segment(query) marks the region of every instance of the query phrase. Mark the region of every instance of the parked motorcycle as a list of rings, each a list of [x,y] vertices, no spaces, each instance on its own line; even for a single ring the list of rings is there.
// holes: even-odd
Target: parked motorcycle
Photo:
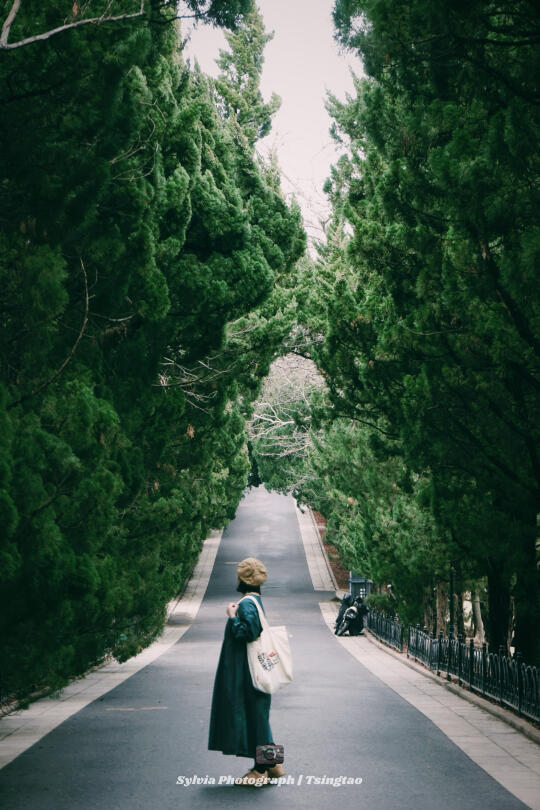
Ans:
[[[367,609],[363,602],[363,598],[359,596],[353,599],[352,594],[347,594],[343,597],[342,602],[335,625],[335,635],[342,636],[347,632],[352,636],[363,635],[364,617],[367,614]]]

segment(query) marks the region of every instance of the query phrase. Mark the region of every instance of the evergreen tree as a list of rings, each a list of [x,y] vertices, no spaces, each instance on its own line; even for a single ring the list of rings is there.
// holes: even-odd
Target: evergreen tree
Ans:
[[[216,81],[216,88],[226,119],[234,116],[251,146],[270,132],[272,117],[279,108],[281,100],[274,92],[269,102],[265,103],[260,90],[260,81],[264,62],[263,53],[266,44],[273,39],[273,35],[265,32],[262,17],[255,4],[250,12],[245,16],[235,32],[225,33],[231,51],[220,51],[220,56],[217,62],[222,74]]]
[[[493,648],[506,643],[511,590],[516,604],[515,645],[531,664],[539,660],[537,625],[540,617],[536,517],[539,510],[538,437],[538,301],[535,267],[540,246],[534,212],[538,205],[537,100],[538,51],[533,40],[538,16],[526,2],[502,10],[477,1],[464,6],[440,6],[418,1],[398,8],[393,3],[339,2],[334,13],[341,41],[361,51],[369,78],[357,83],[357,96],[343,104],[330,99],[337,131],[351,140],[351,153],[334,176],[330,191],[354,229],[344,266],[352,268],[352,279],[337,284],[329,302],[327,341],[316,362],[325,370],[336,413],[370,423],[382,446],[400,442],[408,468],[430,481],[428,497],[450,560],[467,560],[489,583],[489,639]]]
[[[277,309],[270,307],[275,279],[290,272],[305,243],[297,211],[291,211],[255,159],[246,138],[239,142],[232,123],[221,120],[208,79],[182,62],[174,8],[151,3],[147,17],[108,25],[75,27],[55,38],[3,54],[0,61],[5,115],[0,140],[0,290],[0,341],[2,456],[0,468],[2,689],[5,694],[25,694],[34,687],[57,686],[110,653],[123,660],[151,641],[162,628],[166,604],[190,574],[207,533],[232,517],[244,487],[249,467],[243,413],[268,363],[266,344],[244,340],[242,323],[258,307],[270,332]],[[23,5],[16,20],[21,31],[53,23],[57,6],[39,9],[43,19]],[[212,10],[240,9],[242,4],[213,3]],[[247,349],[246,365],[231,351]]]

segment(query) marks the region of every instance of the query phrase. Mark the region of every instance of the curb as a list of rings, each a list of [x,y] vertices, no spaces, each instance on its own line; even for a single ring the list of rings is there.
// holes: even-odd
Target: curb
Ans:
[[[334,574],[325,548],[322,540],[321,535],[312,510],[311,507],[307,506],[307,509],[311,518],[314,527],[315,533],[319,543],[321,551],[324,557],[328,571],[329,576],[333,586],[337,593],[338,588],[336,579]]]
[[[336,590],[337,584],[322,542],[312,511],[309,506],[303,504],[301,509],[298,502],[294,499],[296,516],[301,539],[306,557],[307,564],[314,591],[320,591],[331,592]]]

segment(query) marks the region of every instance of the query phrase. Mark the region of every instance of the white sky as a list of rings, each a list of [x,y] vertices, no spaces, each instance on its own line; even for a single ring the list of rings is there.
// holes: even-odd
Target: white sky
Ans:
[[[331,120],[324,106],[327,89],[341,99],[354,91],[350,68],[358,75],[362,74],[361,62],[350,54],[341,54],[333,37],[334,30],[331,15],[334,0],[256,0],[263,17],[267,32],[274,31],[274,38],[266,47],[261,89],[266,101],[274,91],[282,98],[282,106],[274,117],[272,131],[257,147],[263,154],[271,147],[276,148],[283,178],[282,185],[287,195],[294,192],[301,206],[308,235],[318,238],[322,236],[319,222],[327,218],[328,206],[322,188],[331,164],[335,163],[339,154],[329,132]],[[221,30],[200,25],[194,30],[184,22],[183,35],[191,33],[191,40],[184,52],[186,56],[197,60],[205,73],[215,76],[219,72],[215,63],[220,48],[227,49],[227,43]]]

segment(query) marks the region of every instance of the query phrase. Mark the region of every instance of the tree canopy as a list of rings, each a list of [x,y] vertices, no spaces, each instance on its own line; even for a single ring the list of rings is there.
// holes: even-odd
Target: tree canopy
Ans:
[[[276,158],[261,159],[256,145],[268,132],[280,98],[263,98],[260,87],[265,47],[272,38],[251,0],[189,0],[185,3],[92,0],[65,15],[64,4],[23,2],[6,9],[0,43],[0,97],[4,114],[0,137],[0,631],[4,645],[0,688],[4,697],[62,684],[110,654],[122,661],[149,643],[162,630],[166,606],[190,575],[206,535],[232,518],[247,482],[263,482],[321,510],[345,564],[392,588],[401,617],[420,622],[451,569],[473,589],[488,588],[487,634],[491,649],[511,644],[530,664],[540,661],[538,519],[540,508],[540,367],[538,91],[538,10],[525,0],[507,4],[335,0],[334,17],[338,42],[362,56],[366,73],[346,100],[328,96],[333,135],[345,151],[325,184],[332,215],[315,259],[304,255],[306,238],[298,205],[284,200]],[[228,26],[216,80],[184,60],[180,18],[186,16]]]
[[[185,65],[173,6],[151,3],[151,17],[70,29],[58,37],[1,55],[4,121],[1,133],[0,240],[0,337],[2,460],[0,469],[2,694],[23,694],[41,685],[56,686],[110,653],[123,660],[151,641],[162,628],[166,605],[190,575],[209,529],[222,527],[233,515],[245,485],[249,464],[243,420],[282,334],[281,290],[304,249],[305,238],[298,210],[285,205],[274,169],[261,164],[250,139],[216,101],[216,87],[199,69]],[[247,4],[212,3],[216,22],[231,21],[222,15]],[[32,9],[22,4],[16,25],[33,26]],[[255,47],[251,56],[258,65],[260,53]],[[47,24],[57,8],[48,8]]]

